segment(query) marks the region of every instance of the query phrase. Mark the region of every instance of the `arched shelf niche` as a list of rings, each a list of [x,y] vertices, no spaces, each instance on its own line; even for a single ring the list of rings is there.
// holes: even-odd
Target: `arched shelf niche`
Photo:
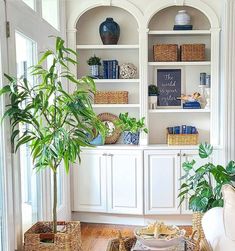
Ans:
[[[173,30],[173,28],[175,21],[175,17],[179,10],[186,10],[187,12],[191,17],[191,23],[193,26],[193,30],[210,30],[211,26],[210,22],[206,15],[199,10],[195,8],[187,6],[172,6],[163,9],[156,13],[154,15],[150,20],[148,26],[149,30]]]
[[[103,60],[118,60],[119,66],[123,63],[130,62],[137,66],[139,70],[139,40],[138,23],[135,17],[129,12],[119,7],[113,6],[98,6],[90,9],[83,13],[77,21],[76,28],[77,31],[76,35],[76,39],[77,49],[79,54],[79,58],[78,77],[89,74],[89,68],[86,62],[88,58],[94,54],[99,57]],[[107,17],[112,17],[114,21],[118,23],[120,27],[120,37],[117,46],[111,46],[111,48],[103,46],[102,41],[99,34],[99,27],[102,22],[106,20]]]
[[[113,6],[101,6],[90,9],[81,15],[77,22],[76,27],[77,31],[77,44],[102,44],[99,34],[99,26],[107,17],[111,17],[119,24],[120,28],[120,36],[118,44],[138,44],[139,39],[138,30],[138,24],[134,16],[127,11],[121,8]]]

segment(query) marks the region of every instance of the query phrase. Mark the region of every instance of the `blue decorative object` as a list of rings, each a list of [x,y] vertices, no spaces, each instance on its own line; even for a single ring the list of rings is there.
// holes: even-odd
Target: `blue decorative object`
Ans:
[[[124,131],[123,134],[124,139],[123,137],[124,144],[129,144],[138,145],[139,143],[139,138],[140,132],[133,133],[129,131]]]
[[[201,109],[201,106],[199,102],[197,101],[193,101],[189,102],[185,102],[183,105],[183,109]]]
[[[102,137],[99,133],[98,136],[91,141],[90,142],[91,145],[95,145],[99,146],[100,145],[104,145],[104,142]]]
[[[100,24],[99,31],[101,39],[104,45],[113,44],[117,44],[118,40],[119,40],[120,32],[120,28],[118,24],[112,18],[108,17],[110,18],[106,18],[106,20]]]

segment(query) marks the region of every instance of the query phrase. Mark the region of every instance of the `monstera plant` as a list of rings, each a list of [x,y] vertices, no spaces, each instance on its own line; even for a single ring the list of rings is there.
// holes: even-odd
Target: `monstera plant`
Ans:
[[[15,151],[23,144],[28,144],[30,148],[35,169],[38,171],[49,168],[53,171],[53,186],[54,190],[53,201],[53,232],[56,233],[57,229],[57,173],[59,168],[63,165],[67,173],[69,172],[70,163],[75,161],[80,158],[81,147],[90,146],[89,142],[91,139],[86,135],[95,136],[93,132],[99,133],[104,136],[105,132],[104,124],[98,119],[92,108],[90,95],[96,91],[95,85],[92,79],[88,77],[77,79],[70,69],[70,64],[77,65],[77,52],[65,47],[64,41],[57,36],[55,50],[47,50],[42,56],[38,63],[30,69],[31,74],[34,78],[36,84],[29,83],[25,77],[17,78],[5,75],[9,83],[0,90],[0,95],[9,95],[9,101],[3,119],[9,117],[12,131],[11,138]],[[71,93],[68,93],[63,85],[67,83],[75,90]],[[48,66],[44,68],[45,62],[51,62]]]
[[[223,166],[214,164],[210,161],[210,157],[213,152],[213,147],[209,144],[204,143],[199,146],[199,157],[209,161],[201,166],[196,167],[196,162],[195,160],[184,162],[182,167],[185,173],[186,174],[180,178],[183,182],[180,188],[180,192],[178,196],[180,199],[180,205],[187,197],[189,200],[189,209],[195,212],[201,212],[203,213],[214,207],[223,207],[223,200],[222,196],[221,189],[224,184],[232,184],[232,182],[235,178],[235,161],[230,161],[225,168]]]

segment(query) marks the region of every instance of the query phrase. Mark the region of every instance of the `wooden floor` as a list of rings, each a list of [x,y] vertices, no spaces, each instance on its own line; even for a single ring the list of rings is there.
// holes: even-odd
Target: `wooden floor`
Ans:
[[[135,227],[131,226],[116,225],[98,224],[94,224],[82,223],[81,226],[82,233],[82,237],[83,251],[106,251],[107,245],[109,240],[113,238],[116,238],[118,234],[118,230],[120,230],[122,234],[123,237],[129,236],[133,236],[133,231]],[[192,227],[186,226],[182,228],[185,228],[189,235]]]

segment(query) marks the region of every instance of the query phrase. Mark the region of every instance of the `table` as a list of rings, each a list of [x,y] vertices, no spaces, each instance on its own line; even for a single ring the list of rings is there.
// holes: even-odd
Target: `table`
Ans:
[[[182,241],[177,247],[173,247],[165,249],[159,249],[146,247],[146,246],[142,244],[137,240],[137,241],[133,247],[132,247],[131,251],[183,251],[187,250],[185,248],[185,241]]]

